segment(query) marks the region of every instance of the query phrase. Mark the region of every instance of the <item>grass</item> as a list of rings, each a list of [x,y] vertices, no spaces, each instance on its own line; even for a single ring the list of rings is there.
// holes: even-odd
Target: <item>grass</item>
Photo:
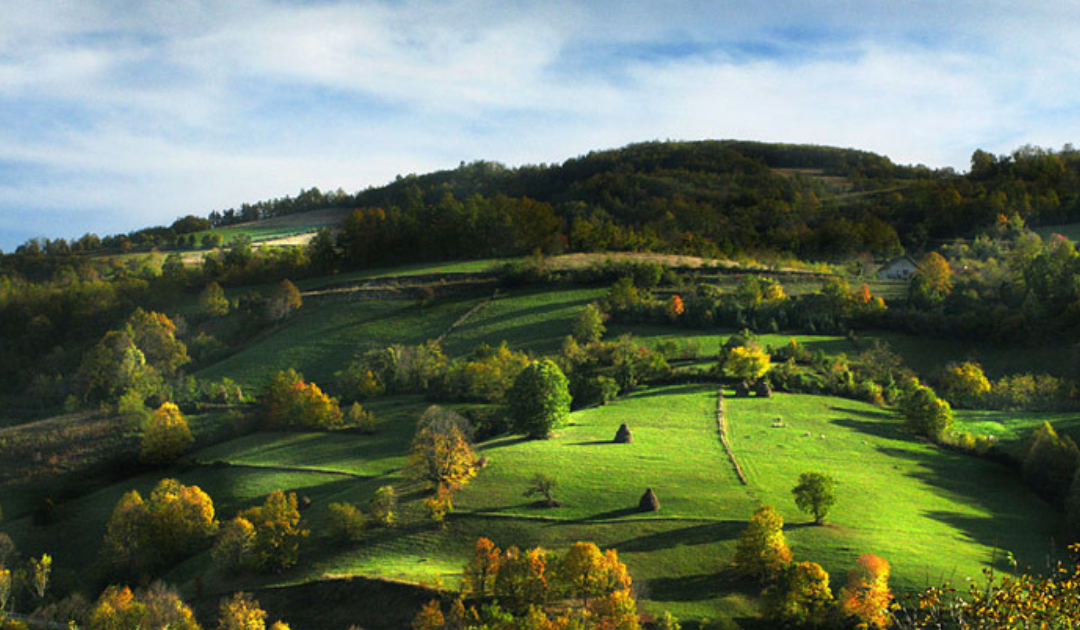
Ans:
[[[508,259],[483,259],[470,261],[422,263],[384,268],[362,270],[308,279],[296,283],[298,287],[306,291],[316,290],[328,287],[366,281],[393,278],[406,278],[425,275],[460,273],[479,273],[497,270]]]
[[[662,341],[694,342],[698,344],[701,358],[715,359],[720,349],[730,336],[738,332],[733,330],[717,330],[675,329],[667,326],[639,324],[616,324],[609,326],[604,339],[613,339],[620,335],[629,334],[641,339],[645,344],[654,345]],[[762,334],[757,336],[758,341],[764,346],[777,348],[786,345],[793,338],[813,352],[818,350],[831,355],[842,353],[852,354],[858,350],[850,340],[842,336],[793,334]]]
[[[396,344],[418,344],[438,336],[477,302],[478,298],[444,298],[422,307],[409,300],[354,300],[342,299],[317,303],[310,301],[288,322],[261,337],[247,347],[223,360],[200,371],[196,377],[214,380],[229,377],[249,391],[256,391],[264,385],[272,374],[287,368],[297,369],[309,380],[324,385],[331,383],[335,372],[345,368],[359,350]]]
[[[1050,422],[1058,432],[1069,434],[1074,440],[1080,440],[1080,412],[1031,412],[980,410],[964,410],[954,409],[954,421],[956,428],[966,430],[975,435],[992,436],[998,443],[1015,444],[1025,439],[1039,426],[1046,422]]]
[[[574,319],[587,304],[603,296],[607,290],[600,288],[561,287],[556,292],[546,288],[518,290],[505,293],[482,309],[446,338],[444,346],[448,353],[454,355],[468,354],[480,342],[496,345],[502,341],[507,341],[512,348],[547,354],[557,352],[562,342],[571,332]]]
[[[1010,346],[960,340],[923,337],[894,332],[867,331],[859,333],[860,344],[877,339],[885,342],[904,359],[907,365],[924,377],[932,377],[949,362],[971,360],[979,362],[989,378],[994,379],[1011,373],[1047,373],[1060,376],[1073,376],[1074,352],[1069,344],[1059,344],[1051,346],[1033,346],[1029,344]]]

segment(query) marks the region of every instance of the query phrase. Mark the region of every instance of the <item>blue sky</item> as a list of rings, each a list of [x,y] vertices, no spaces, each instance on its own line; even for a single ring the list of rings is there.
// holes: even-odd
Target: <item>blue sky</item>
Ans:
[[[352,191],[387,182],[397,175],[453,167],[460,162],[487,158],[511,165],[558,162],[582,153],[644,140],[730,138],[849,146],[884,153],[898,162],[965,168],[976,147],[1004,154],[1026,143],[1057,148],[1080,137],[1080,6],[1074,3],[981,1],[936,2],[747,0],[662,2],[476,0],[331,2],[154,0],[4,0],[0,32],[0,249],[8,250],[32,236],[63,237],[121,232],[314,187]]]

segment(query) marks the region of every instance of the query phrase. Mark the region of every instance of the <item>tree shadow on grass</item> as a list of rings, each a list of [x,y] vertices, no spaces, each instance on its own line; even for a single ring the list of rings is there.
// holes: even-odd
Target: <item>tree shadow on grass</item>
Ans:
[[[912,436],[901,429],[899,425],[876,420],[860,420],[849,417],[841,417],[828,420],[829,424],[854,430],[865,434],[884,439],[908,442],[912,441]]]
[[[609,520],[628,516],[636,514],[643,514],[636,506],[634,507],[622,508],[600,513],[580,519],[580,522],[586,522]]]
[[[970,541],[987,547],[1005,549],[1013,553],[1021,566],[1045,567],[1048,552],[1059,554],[1063,551],[1055,540],[1060,541],[1062,515],[1025,487],[1014,469],[995,462],[935,448],[913,450],[879,447],[879,452],[894,458],[916,463],[919,467],[904,473],[933,489],[939,495],[980,512],[975,514],[939,510],[922,512],[924,516],[950,525]]]
[[[568,445],[575,446],[582,446],[605,445],[612,445],[617,443],[611,440],[595,440],[593,441],[586,441],[571,443]]]
[[[487,442],[481,443],[480,445],[481,449],[485,451],[512,446],[533,440],[534,439],[527,436],[519,436],[517,437],[499,437]]]
[[[674,602],[690,602],[711,599],[722,593],[738,592],[750,596],[756,596],[760,591],[760,587],[736,575],[731,571],[725,570],[717,573],[675,577],[654,578],[647,581],[646,586],[650,599]]]
[[[650,552],[682,546],[692,546],[709,544],[721,541],[737,539],[746,527],[746,521],[723,521],[696,525],[664,531],[635,538],[620,542],[611,546],[623,552]]]
[[[695,393],[710,391],[715,392],[716,386],[696,383],[671,387],[652,387],[648,389],[634,391],[624,398],[628,400],[660,396],[665,396]]]

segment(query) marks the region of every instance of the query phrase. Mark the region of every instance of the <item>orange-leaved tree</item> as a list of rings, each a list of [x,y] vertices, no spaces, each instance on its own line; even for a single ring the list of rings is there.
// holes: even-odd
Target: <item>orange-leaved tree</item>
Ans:
[[[890,565],[886,560],[868,552],[859,556],[855,568],[848,572],[847,583],[840,593],[840,610],[846,617],[853,618],[861,627],[883,629],[891,624],[890,608],[893,596],[888,584],[890,573]]]

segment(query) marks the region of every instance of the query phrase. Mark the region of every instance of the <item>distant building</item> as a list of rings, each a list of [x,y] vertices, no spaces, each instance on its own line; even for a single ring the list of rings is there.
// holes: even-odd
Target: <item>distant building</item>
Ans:
[[[881,267],[877,273],[878,280],[910,280],[917,270],[917,265],[908,256],[902,256],[891,260]]]

